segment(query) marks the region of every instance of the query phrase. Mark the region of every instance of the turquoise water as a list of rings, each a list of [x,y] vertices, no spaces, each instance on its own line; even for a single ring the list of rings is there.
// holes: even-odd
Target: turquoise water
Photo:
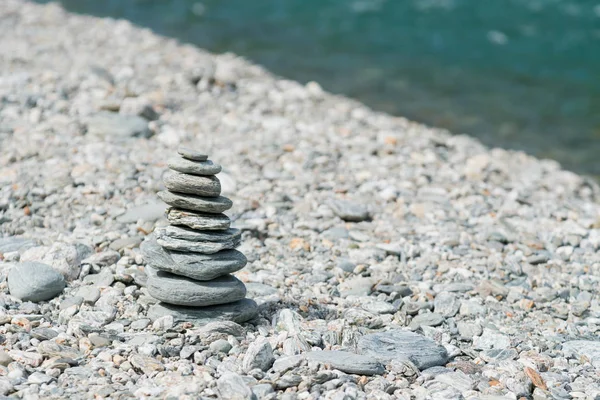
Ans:
[[[317,80],[325,89],[361,100],[373,108],[480,138],[487,145],[524,150],[537,156],[558,159],[566,168],[600,177],[600,1],[520,0],[207,0],[201,2],[190,0],[61,0],[69,11],[126,19],[160,33],[217,52],[232,51],[264,66],[278,75],[301,81]]]

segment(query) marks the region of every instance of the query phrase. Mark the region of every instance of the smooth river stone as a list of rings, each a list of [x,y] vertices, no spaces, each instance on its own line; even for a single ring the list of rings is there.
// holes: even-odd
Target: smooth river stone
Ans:
[[[171,206],[187,210],[210,213],[217,213],[219,214],[231,208],[233,204],[231,200],[223,196],[215,197],[202,197],[194,195],[173,193],[168,191],[159,191],[157,194],[160,199]]]
[[[238,323],[242,323],[255,318],[259,310],[257,305],[252,299],[243,299],[233,303],[203,307],[189,307],[172,305],[164,303],[155,304],[150,307],[148,311],[147,317],[153,321],[163,316],[169,315],[174,317],[175,322],[193,322],[196,326],[200,326],[217,321],[232,321]]]
[[[167,250],[158,245],[155,239],[151,238],[143,242],[140,247],[147,264],[156,269],[202,281],[210,280],[220,276],[235,272],[241,269],[246,265],[247,261],[246,257],[240,252],[236,250],[225,250],[209,255],[194,253],[189,253]]]
[[[48,300],[53,298],[62,292],[66,284],[62,275],[50,266],[46,264],[38,262],[24,262],[15,266],[9,271],[7,279],[8,281],[8,288],[11,295],[23,301],[27,301],[36,302]]]
[[[219,197],[221,190],[221,185],[219,179],[213,176],[199,176],[180,173],[176,172],[173,172],[166,175],[163,180],[167,189],[173,192],[197,195],[199,196],[214,197]]]
[[[167,218],[172,225],[180,225],[189,227],[196,230],[224,230],[229,229],[231,221],[227,215],[223,214],[215,214],[191,212],[178,209],[172,208],[167,211]]]
[[[234,302],[243,299],[246,293],[246,289],[243,283],[236,278],[230,275],[221,276],[210,281],[197,281],[184,277],[157,270],[147,266],[146,271],[148,275],[147,289],[149,294],[153,297],[161,301],[169,304],[186,306],[190,307],[201,306],[207,306]]]
[[[173,158],[168,161],[168,167],[173,170],[179,172],[188,174],[204,176],[208,176],[215,175],[221,172],[222,167],[218,164],[213,163],[211,160],[203,161],[195,161],[189,160],[182,158]]]
[[[208,159],[208,155],[206,155],[192,149],[186,147],[180,146],[177,151],[181,156],[187,159],[195,161],[205,161]]]
[[[211,254],[222,250],[233,249],[241,244],[241,230],[231,228],[226,231],[196,231],[188,228],[173,226],[168,226],[155,229],[158,244],[166,249],[187,252],[197,252],[205,254]]]

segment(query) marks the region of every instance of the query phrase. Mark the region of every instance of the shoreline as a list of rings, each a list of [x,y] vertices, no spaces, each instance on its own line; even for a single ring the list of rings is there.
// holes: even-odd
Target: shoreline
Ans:
[[[547,398],[565,393],[600,395],[597,377],[600,360],[600,295],[600,188],[589,179],[564,170],[554,161],[536,159],[521,152],[485,148],[476,140],[373,111],[358,102],[324,92],[316,82],[305,85],[275,77],[263,69],[231,54],[214,55],[121,21],[71,14],[54,5],[38,5],[18,0],[6,0],[0,14],[0,260],[3,342],[0,357],[0,393],[69,399],[95,393],[116,398],[180,396],[284,398],[450,398],[496,396]],[[168,318],[150,319],[148,311],[153,302],[145,287],[144,260],[138,248],[142,239],[164,220],[156,194],[161,188],[167,159],[179,144],[200,148],[225,168],[219,176],[223,192],[234,201],[231,219],[243,232],[242,250],[249,264],[235,276],[248,284],[248,295],[260,304],[259,318],[234,329],[216,321],[209,332]],[[9,295],[5,277],[16,262],[43,261],[68,278],[67,288],[56,299],[37,304],[20,302]],[[388,360],[369,341],[374,333],[394,336],[395,330],[412,331],[406,338],[415,360],[441,345],[447,358],[436,356],[433,364],[416,362],[418,373],[399,358]],[[275,365],[254,369],[250,344],[259,338],[269,342]],[[229,342],[229,351],[213,344],[218,338]],[[57,356],[76,361],[59,364]]]

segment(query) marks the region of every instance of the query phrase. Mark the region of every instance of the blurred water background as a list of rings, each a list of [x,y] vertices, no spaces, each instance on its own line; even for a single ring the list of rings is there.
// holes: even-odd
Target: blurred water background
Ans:
[[[264,66],[280,76],[304,82],[317,81],[327,90],[355,98],[375,109],[480,138],[486,145],[523,150],[536,156],[557,159],[565,168],[600,177],[600,0],[222,0],[59,0],[70,11],[106,17],[123,18],[161,34],[194,44],[213,52],[234,52]]]

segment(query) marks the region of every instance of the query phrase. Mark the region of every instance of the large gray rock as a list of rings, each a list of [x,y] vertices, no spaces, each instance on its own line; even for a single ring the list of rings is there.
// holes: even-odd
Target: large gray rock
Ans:
[[[21,261],[36,261],[49,264],[53,268],[64,276],[67,281],[75,280],[80,274],[82,261],[92,253],[92,249],[88,246],[81,243],[70,244],[57,242],[50,247],[46,246],[33,247],[27,250],[21,255]]]
[[[252,319],[257,315],[258,309],[257,305],[252,299],[243,299],[233,303],[203,307],[190,307],[180,306],[163,303],[156,304],[150,307],[147,315],[152,321],[166,315],[171,315],[178,322],[191,322],[197,325],[206,325],[216,321],[232,321],[238,323],[242,323]]]
[[[215,175],[221,172],[222,167],[218,164],[214,164],[213,162],[209,160],[201,162],[188,160],[183,158],[174,158],[168,161],[168,167],[173,170],[183,173],[195,175]]]
[[[221,191],[221,187],[219,179],[213,176],[198,176],[175,172],[170,172],[163,179],[165,185],[167,189],[173,192],[189,194],[210,197],[218,197]]]
[[[205,281],[240,270],[246,265],[247,261],[246,257],[240,252],[236,250],[226,250],[211,254],[190,253],[167,250],[158,244],[152,237],[142,243],[140,247],[146,261],[151,267],[163,271],[187,277],[196,280]]]
[[[449,358],[446,349],[436,343],[432,340],[416,333],[407,331],[393,330],[392,331],[382,332],[366,335],[360,338],[357,345],[359,353],[371,356],[383,362],[388,362],[394,359],[402,361],[408,360],[415,364],[421,370],[434,366],[445,365]]]
[[[579,358],[583,356],[587,357],[590,361],[593,367],[600,369],[600,341],[580,340],[574,340],[563,343],[562,350],[566,356],[573,356]]]
[[[61,293],[65,286],[65,281],[62,275],[47,264],[36,262],[24,262],[12,268],[8,274],[8,287],[11,295],[24,301],[28,301],[37,302],[51,299]]]
[[[105,111],[101,111],[89,117],[85,120],[88,135],[90,135],[120,139],[131,137],[150,137],[152,134],[148,127],[148,121],[138,116],[130,115],[123,115],[116,113]]]
[[[205,232],[193,230],[187,227],[169,226],[155,229],[157,243],[166,249],[187,252],[194,252],[206,254],[210,254],[218,252],[222,250],[233,249],[239,245],[241,241],[241,230],[231,228],[226,231],[209,231]]]
[[[221,213],[231,208],[233,204],[231,200],[222,196],[216,197],[203,197],[187,194],[178,194],[167,191],[159,191],[157,194],[160,199],[169,205],[187,210],[210,213]]]
[[[230,275],[222,276],[209,281],[197,281],[184,277],[157,270],[147,266],[148,281],[147,284],[148,291],[151,296],[163,302],[170,304],[188,306],[206,306],[230,303],[243,299],[246,293],[246,289],[243,283],[236,278]]]
[[[376,358],[365,355],[359,355],[343,351],[313,351],[305,354],[308,360],[318,362],[322,364],[327,364],[334,368],[346,373],[362,375],[379,375],[385,373],[385,368]]]
[[[367,220],[370,216],[367,207],[363,205],[348,201],[344,200],[333,200],[329,202],[329,205],[335,214],[345,221],[354,222],[358,222]]]
[[[172,208],[170,208],[167,213],[167,217],[171,225],[186,226],[196,230],[224,230],[229,229],[231,221],[227,215],[223,214],[213,214],[197,212],[193,212]]]

